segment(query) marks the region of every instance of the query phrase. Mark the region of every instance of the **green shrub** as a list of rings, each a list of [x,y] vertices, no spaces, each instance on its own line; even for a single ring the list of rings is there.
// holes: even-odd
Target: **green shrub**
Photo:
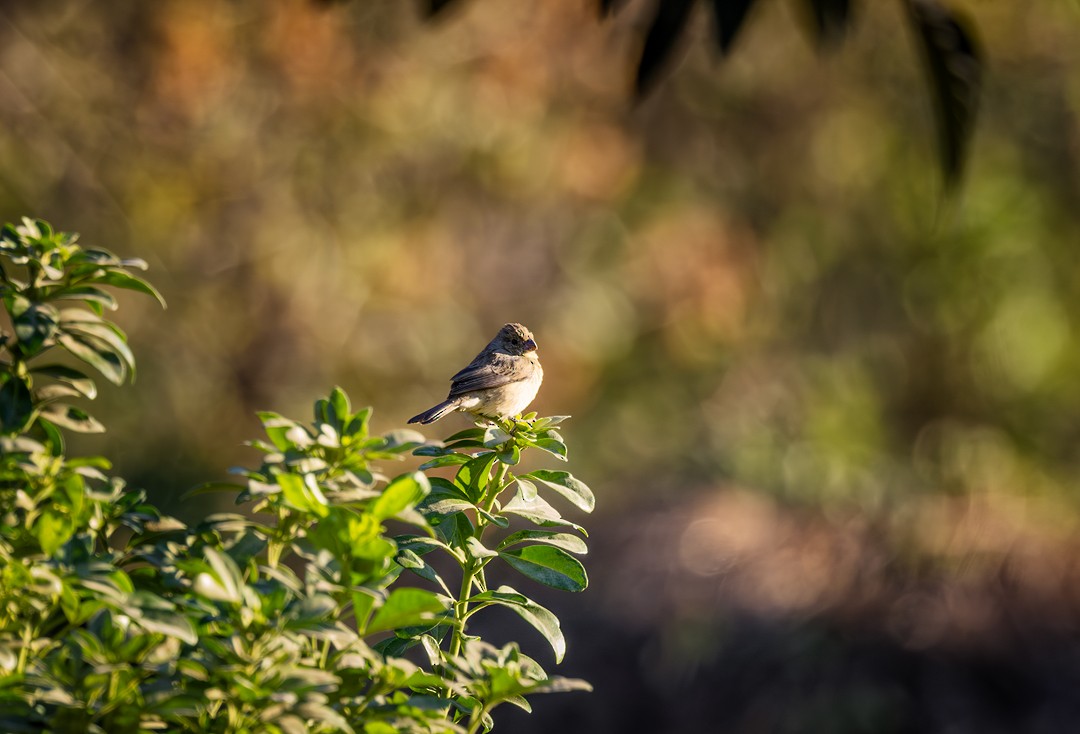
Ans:
[[[315,733],[474,732],[492,728],[491,710],[506,702],[528,709],[528,694],[588,689],[583,681],[550,676],[514,642],[499,649],[466,632],[470,617],[491,607],[514,611],[540,632],[560,661],[566,646],[555,615],[512,587],[488,588],[486,570],[500,562],[537,582],[572,592],[586,588],[586,573],[574,554],[586,553],[583,532],[540,496],[550,491],[591,512],[594,499],[587,486],[562,470],[514,473],[523,452],[535,449],[565,460],[567,450],[556,428],[562,418],[526,418],[464,430],[439,443],[411,431],[371,434],[369,407],[355,412],[340,388],[315,404],[314,422],[307,426],[273,413],[259,414],[267,437],[249,444],[263,454],[259,468],[241,471],[245,485],[209,484],[192,492],[234,492],[245,514],[213,514],[192,528],[163,515],[110,471],[107,459],[66,457],[62,431],[103,431],[101,424],[67,400],[95,397],[87,366],[119,385],[136,369],[124,332],[101,316],[116,305],[106,286],[160,295],[130,271],[146,264],[82,246],[40,221],[25,220],[0,232],[0,293],[12,326],[0,348],[0,730],[121,733],[150,731]],[[387,480],[373,465],[411,453],[427,458],[418,470]],[[455,569],[453,580],[444,579],[434,566]],[[390,536],[387,525],[412,532]]]

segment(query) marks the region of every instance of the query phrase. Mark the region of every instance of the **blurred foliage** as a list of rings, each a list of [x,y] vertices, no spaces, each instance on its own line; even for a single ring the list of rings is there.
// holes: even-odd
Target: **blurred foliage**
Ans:
[[[445,394],[445,378],[501,323],[520,320],[536,332],[547,378],[535,408],[576,417],[565,433],[606,508],[640,509],[651,557],[681,571],[666,589],[716,590],[750,551],[697,558],[682,546],[726,549],[729,537],[676,511],[692,495],[733,487],[762,501],[725,507],[730,535],[768,553],[762,572],[724,590],[758,612],[821,610],[815,579],[867,578],[901,588],[931,562],[962,581],[977,572],[1010,588],[1021,577],[1035,589],[1024,613],[1045,620],[1051,602],[1072,593],[1062,547],[1077,532],[1080,239],[1080,27],[1076,3],[952,2],[977,23],[988,66],[964,186],[943,202],[924,75],[900,3],[863,3],[841,46],[820,56],[786,2],[756,2],[732,56],[717,66],[709,17],[701,10],[687,22],[683,62],[636,108],[628,99],[653,4],[633,1],[599,23],[592,0],[454,3],[431,24],[419,4],[385,0],[340,3],[168,0],[154,3],[21,0],[0,9],[0,215],[9,220],[28,212],[151,263],[170,306],[166,313],[132,302],[125,326],[147,355],[130,395],[104,388],[96,412],[112,415],[109,446],[121,473],[162,490],[158,500],[175,514],[204,515],[206,506],[172,498],[240,457],[257,408],[295,414],[323,384],[339,382],[395,425]],[[817,534],[798,545],[769,530],[787,516],[768,508],[796,507],[793,523],[810,528],[804,508],[872,571],[832,566],[827,553],[802,575],[791,558],[820,546]],[[627,600],[614,593],[639,579],[640,568],[628,565],[599,612],[668,603],[666,591]],[[953,603],[920,586],[926,608],[952,613]],[[677,608],[687,616],[711,614],[708,600],[692,598]],[[673,510],[683,524],[649,525],[657,506]],[[102,440],[92,435],[79,444],[97,454]],[[649,655],[619,668],[629,676]]]
[[[993,58],[983,119],[964,196],[943,206],[934,177],[925,98],[911,49],[893,38],[903,16],[889,4],[866,9],[844,47],[824,60],[790,27],[780,3],[762,3],[722,72],[715,73],[705,44],[691,44],[685,64],[636,111],[627,111],[625,58],[642,36],[634,4],[601,24],[586,2],[467,3],[434,27],[397,2],[88,4],[72,1],[8,4],[0,20],[3,213],[27,210],[77,225],[91,240],[142,254],[156,266],[171,307],[164,317],[136,312],[130,331],[151,353],[131,403],[111,391],[102,399],[122,406],[118,436],[146,438],[136,451],[120,440],[118,462],[130,475],[159,476],[178,489],[235,457],[255,406],[295,407],[318,384],[339,376],[355,394],[388,397],[391,421],[442,393],[447,364],[457,364],[496,323],[519,318],[537,332],[548,377],[537,406],[578,414],[583,458],[623,497],[676,491],[720,477],[810,502],[851,501],[873,507],[925,493],[986,490],[986,465],[1009,469],[994,489],[1071,498],[1078,359],[1075,176],[1075,12],[1063,4],[1029,14],[1023,4],[1001,3],[975,13]],[[163,421],[147,421],[138,408],[152,392],[164,394]],[[159,426],[186,425],[178,451]]]

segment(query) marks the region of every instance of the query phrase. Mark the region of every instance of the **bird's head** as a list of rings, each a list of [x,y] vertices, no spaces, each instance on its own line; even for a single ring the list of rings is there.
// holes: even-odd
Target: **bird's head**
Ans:
[[[532,334],[526,327],[517,323],[508,323],[501,328],[492,345],[499,350],[512,355],[520,356],[536,350],[537,346]]]

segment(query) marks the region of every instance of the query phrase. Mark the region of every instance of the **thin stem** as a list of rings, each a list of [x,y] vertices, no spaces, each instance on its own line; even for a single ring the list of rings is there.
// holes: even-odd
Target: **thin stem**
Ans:
[[[285,525],[287,521],[285,511],[278,507],[277,514],[277,525],[272,529],[274,534],[278,538],[269,538],[267,545],[267,562],[269,567],[273,569],[277,568],[279,564],[281,556],[288,542],[281,539],[285,536],[286,529]]]
[[[35,635],[34,627],[30,622],[23,627],[22,643],[19,653],[16,670],[19,673],[25,673],[28,660],[28,656],[31,643]]]
[[[474,711],[470,718],[469,727],[467,730],[467,734],[476,734],[482,724],[485,707],[479,706]]]
[[[454,615],[457,622],[452,633],[449,649],[449,654],[458,656],[462,644],[469,604],[467,600],[471,594],[473,584],[479,574],[483,580],[483,571],[482,564],[467,562],[465,566],[458,598],[454,606]],[[480,505],[486,512],[490,512],[498,495],[504,488],[505,477],[509,469],[507,464],[500,463],[493,482],[488,485],[488,490]],[[488,522],[482,515],[477,514],[474,536],[481,541]]]
[[[285,544],[270,540],[267,545],[267,562],[269,567],[273,569],[277,568],[284,545]]]
[[[448,652],[453,656],[459,656],[465,627],[465,621],[468,611],[468,599],[471,594],[471,589],[477,570],[471,561],[465,566],[458,598],[454,605],[454,615],[457,623],[454,627]]]
[[[509,469],[509,464],[501,463],[493,482],[489,485],[487,494],[483,500],[482,508],[487,512],[491,512],[498,495],[505,489],[504,482]],[[482,534],[484,526],[478,522],[478,530]]]

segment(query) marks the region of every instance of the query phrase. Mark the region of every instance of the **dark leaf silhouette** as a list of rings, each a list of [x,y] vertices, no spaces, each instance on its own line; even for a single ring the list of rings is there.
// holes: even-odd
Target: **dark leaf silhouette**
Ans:
[[[819,45],[831,45],[837,43],[843,38],[852,17],[852,0],[808,0],[815,38]]]
[[[441,13],[450,6],[459,3],[459,0],[426,0],[425,4],[424,13],[427,18],[433,18]]]
[[[627,0],[599,0],[599,9],[602,16],[607,16],[615,12],[626,3]]]
[[[685,28],[694,5],[694,0],[659,0],[656,5],[656,13],[650,25],[637,70],[635,87],[638,98],[643,97],[652,87],[662,69],[669,60],[679,38]]]
[[[728,53],[754,0],[712,0],[716,41],[723,53]]]
[[[976,44],[973,34],[962,18],[934,0],[907,0],[908,16],[921,42],[927,64],[938,121],[942,164],[948,185],[955,183],[962,171],[967,146],[972,132],[984,65],[982,55]]]

